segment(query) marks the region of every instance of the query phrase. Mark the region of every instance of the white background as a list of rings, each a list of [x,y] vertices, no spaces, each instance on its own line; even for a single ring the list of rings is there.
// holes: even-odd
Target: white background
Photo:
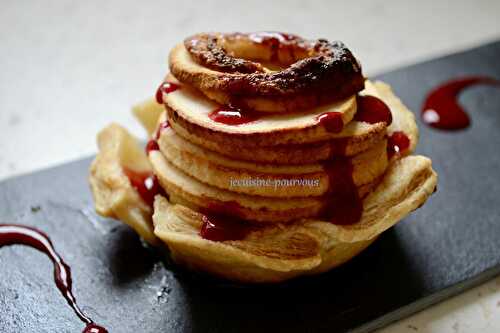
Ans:
[[[269,30],[288,31],[312,38],[341,39],[361,58],[365,73],[370,75],[432,57],[472,47],[500,37],[500,1],[399,1],[395,0],[373,1],[255,1],[165,1],[26,1],[2,0],[0,11],[0,179],[72,160],[95,152],[95,135],[100,128],[113,121],[121,123],[138,135],[145,135],[129,112],[131,105],[151,95],[167,71],[166,57],[170,48],[189,34],[202,31],[248,31]],[[500,277],[493,281],[382,330],[391,332],[500,332]]]

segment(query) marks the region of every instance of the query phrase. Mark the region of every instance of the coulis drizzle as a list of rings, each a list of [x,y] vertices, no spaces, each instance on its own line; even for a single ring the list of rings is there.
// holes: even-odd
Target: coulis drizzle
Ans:
[[[200,236],[205,239],[215,241],[242,240],[250,232],[251,228],[247,222],[235,217],[239,215],[241,211],[241,205],[234,201],[223,202],[225,203],[211,204],[207,208],[202,210],[202,226],[200,232]]]
[[[348,157],[340,156],[336,156],[327,161],[323,162],[323,167],[329,178],[329,188],[328,195],[330,201],[322,214],[325,219],[335,224],[342,225],[346,225],[353,224],[359,221],[361,217],[363,209],[363,204],[353,179],[353,167],[351,161]]]
[[[322,215],[333,223],[341,225],[353,224],[360,220],[364,208],[352,175],[353,169],[350,159],[339,155],[343,155],[347,146],[347,140],[342,138],[332,140],[331,151],[331,159],[323,163],[324,169],[327,173],[329,178],[329,195],[332,200]],[[233,214],[225,214],[209,212],[202,215],[203,224],[199,235],[206,239],[218,241],[243,239],[248,232],[247,223],[240,223],[229,217]],[[392,122],[392,115],[388,106],[381,100],[376,97],[367,95],[357,95],[357,111],[354,120],[372,124],[381,122],[385,122],[388,127]],[[222,106],[209,113],[209,118],[216,122],[232,125],[240,125],[257,120],[260,115],[252,111],[243,112],[241,109],[230,106]],[[317,116],[318,123],[328,131],[338,133],[342,131],[344,126],[341,113],[335,112],[328,112]],[[391,151],[399,152],[406,148],[404,141],[398,139],[398,134],[393,137],[394,145]],[[259,38],[254,41],[261,42],[265,39]],[[281,43],[281,37],[276,39]],[[228,206],[226,210],[233,209]],[[268,39],[274,40],[272,36]]]
[[[159,150],[159,146],[157,141],[152,139],[148,141],[145,148],[146,154],[148,154],[152,151],[157,151]]]
[[[202,217],[202,226],[200,232],[200,236],[205,239],[213,241],[241,240],[247,235],[250,229],[245,224],[245,222],[238,221],[236,218],[218,214],[212,214],[204,214]]]
[[[394,155],[399,154],[400,154],[410,147],[410,140],[406,134],[404,132],[400,131],[395,131],[388,137],[387,144],[387,154],[389,159],[393,157]]]
[[[170,124],[168,120],[166,120],[159,124],[157,131],[154,136],[154,139],[157,140],[160,138],[161,133],[169,128],[170,128]]]
[[[32,227],[12,224],[0,224],[0,247],[11,245],[24,245],[36,249],[40,251],[50,258],[54,265],[54,280],[57,287],[70,306],[81,321],[87,325],[82,333],[107,333],[108,331],[103,327],[96,324],[80,309],[72,292],[72,285],[71,270],[61,257],[55,250],[51,241],[46,234]]]
[[[388,106],[380,99],[374,96],[366,95],[358,95],[356,97],[357,106],[354,120],[372,124],[384,122],[389,126],[392,122],[392,114]],[[338,133],[342,131],[344,127],[344,123],[342,117],[342,113],[338,112],[326,112],[317,116],[317,122],[328,131],[334,133]]]
[[[357,108],[354,120],[368,123],[373,124],[381,122],[385,122],[389,126],[392,122],[392,115],[390,110],[388,106],[380,99],[374,96],[368,95],[357,95],[356,101],[357,103]]]
[[[231,106],[221,106],[210,112],[207,116],[213,121],[227,125],[231,125],[234,126],[249,123],[259,119],[260,116],[261,115],[254,111],[243,111],[239,108]]]
[[[167,94],[172,92],[175,91],[181,87],[177,84],[169,82],[164,82],[162,83],[161,83],[156,92],[155,97],[158,104],[164,104],[163,94]]]
[[[160,185],[156,176],[151,172],[141,172],[137,171],[124,167],[123,166],[123,171],[130,181],[132,187],[136,190],[139,195],[148,205],[152,207],[154,202],[154,198],[157,194],[161,194],[165,196],[163,189]]]
[[[152,151],[158,151],[159,149],[159,145],[157,141],[159,139],[162,132],[170,127],[170,124],[168,120],[166,120],[159,124],[158,128],[153,137],[155,137],[153,139],[149,140],[147,144],[146,143],[145,151],[147,155]]]
[[[424,123],[435,128],[445,130],[457,130],[467,128],[470,124],[470,120],[469,116],[464,109],[458,102],[458,96],[465,88],[479,84],[487,84],[500,86],[500,81],[489,77],[473,76],[459,78],[447,81],[433,89],[429,92],[424,102],[421,113],[421,117]]]
[[[337,133],[341,132],[343,130],[344,124],[342,117],[342,113],[338,112],[326,112],[317,116],[318,123],[324,127],[328,132]]]

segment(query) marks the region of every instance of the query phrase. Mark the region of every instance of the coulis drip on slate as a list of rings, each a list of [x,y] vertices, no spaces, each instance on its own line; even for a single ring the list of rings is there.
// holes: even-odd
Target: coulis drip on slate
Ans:
[[[470,124],[470,120],[469,116],[458,101],[458,96],[462,90],[468,87],[479,84],[487,84],[500,86],[500,81],[492,78],[475,76],[477,77],[464,77],[448,81],[440,85],[429,92],[424,102],[421,114],[422,120],[428,125],[432,127],[444,130],[457,130],[467,128]]]
[[[52,243],[46,234],[34,228],[26,226],[10,224],[0,224],[0,247],[10,245],[24,245],[38,250],[42,252],[50,258],[54,265],[54,280],[57,287],[70,306],[81,321],[87,325],[82,333],[107,333],[106,329],[96,324],[80,309],[72,292],[72,286],[71,269],[63,260],[55,250]]]

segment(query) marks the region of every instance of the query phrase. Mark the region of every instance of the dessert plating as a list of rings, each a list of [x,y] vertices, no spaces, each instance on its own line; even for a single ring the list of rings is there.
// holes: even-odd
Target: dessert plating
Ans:
[[[342,42],[308,41],[294,34],[267,33],[202,33],[189,38],[172,50],[169,58],[171,72],[160,86],[154,100],[145,102],[134,108],[134,112],[151,136],[144,153],[136,140],[124,129],[113,123],[98,135],[99,153],[91,167],[90,181],[98,213],[118,218],[132,227],[149,243],[167,245],[174,260],[180,264],[225,278],[245,282],[278,282],[301,275],[320,273],[346,262],[371,244],[381,233],[424,204],[436,187],[437,177],[427,157],[411,155],[418,141],[418,130],[413,115],[385,83],[365,81],[358,61]]]

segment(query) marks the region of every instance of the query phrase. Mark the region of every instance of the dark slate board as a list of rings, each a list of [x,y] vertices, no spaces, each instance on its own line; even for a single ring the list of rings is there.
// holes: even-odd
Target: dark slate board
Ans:
[[[0,221],[26,224],[39,227],[50,235],[58,250],[73,269],[74,291],[80,303],[90,316],[113,332],[273,332],[278,331],[297,332],[344,331],[352,329],[368,331],[400,318],[488,279],[500,272],[500,157],[498,146],[500,142],[500,91],[492,87],[474,87],[462,94],[460,100],[470,111],[474,122],[470,129],[454,133],[438,132],[420,124],[421,136],[419,152],[431,157],[440,178],[438,191],[425,206],[386,233],[365,252],[341,268],[320,276],[300,279],[280,285],[252,287],[239,286],[188,273],[173,266],[158,253],[142,246],[140,241],[130,229],[117,222],[100,218],[94,213],[87,183],[88,159],[5,181],[0,184]],[[53,285],[51,264],[41,253],[21,246],[0,248],[0,331],[8,332],[79,332],[83,327]],[[473,50],[397,70],[379,77],[393,85],[397,93],[412,110],[419,110],[426,91],[441,81],[458,76],[482,74],[500,78],[500,41]]]

